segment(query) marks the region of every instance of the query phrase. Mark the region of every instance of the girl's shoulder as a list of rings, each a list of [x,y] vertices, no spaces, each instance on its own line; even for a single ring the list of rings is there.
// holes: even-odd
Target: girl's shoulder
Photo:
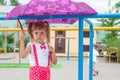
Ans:
[[[50,45],[50,44],[45,42],[44,45]]]
[[[29,46],[31,46],[35,43],[33,42],[28,42],[27,44],[27,48]]]
[[[50,47],[52,46],[48,43],[43,44],[49,47]]]
[[[27,46],[29,46],[33,43],[29,42],[28,41]]]

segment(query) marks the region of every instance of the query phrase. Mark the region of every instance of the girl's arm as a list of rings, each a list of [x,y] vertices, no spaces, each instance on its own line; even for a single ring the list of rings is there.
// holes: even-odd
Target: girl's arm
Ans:
[[[51,46],[50,45],[49,50],[51,57],[51,61],[53,64],[57,64],[57,57],[56,57],[54,48]]]
[[[25,36],[25,35],[21,30],[20,35],[20,56],[23,58],[27,57],[31,50],[29,49],[31,49],[30,46],[30,45],[26,47],[26,50],[25,47],[25,42],[24,44]]]
[[[30,48],[31,50],[30,45],[26,47],[26,48],[25,50],[24,41],[22,40],[20,40],[20,54],[21,58],[26,58],[30,52],[31,51]]]

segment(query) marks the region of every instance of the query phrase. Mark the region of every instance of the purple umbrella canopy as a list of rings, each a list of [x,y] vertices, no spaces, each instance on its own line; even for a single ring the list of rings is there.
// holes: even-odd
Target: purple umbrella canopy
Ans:
[[[23,5],[19,5],[17,6],[9,13],[8,14],[6,17],[6,19],[12,18],[16,18],[20,16],[29,16],[33,15],[31,16],[36,15],[62,15],[75,14],[73,15],[77,14],[81,14],[85,15],[92,14],[97,14],[97,12],[92,8],[90,6],[83,2],[74,2],[70,0],[32,0],[27,4]],[[54,19],[50,20],[46,20],[52,23],[63,23],[72,24],[78,19]],[[28,21],[26,22],[29,22],[34,21],[32,20]]]

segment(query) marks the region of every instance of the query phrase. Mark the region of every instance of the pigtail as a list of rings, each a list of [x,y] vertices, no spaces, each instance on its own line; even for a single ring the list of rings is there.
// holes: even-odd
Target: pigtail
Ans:
[[[32,29],[33,22],[30,22],[28,25],[28,32],[30,36],[30,40],[32,43],[33,40]]]
[[[46,34],[47,38],[47,43],[50,43],[50,27],[48,22],[46,21],[44,21],[44,24],[46,28],[46,30],[47,36]]]

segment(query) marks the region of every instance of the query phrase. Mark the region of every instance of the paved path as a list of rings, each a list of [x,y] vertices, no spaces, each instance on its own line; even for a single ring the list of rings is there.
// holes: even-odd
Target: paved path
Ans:
[[[62,66],[62,68],[52,68],[51,71],[51,80],[78,80],[78,63],[77,59],[70,59],[70,61],[67,61],[66,58],[58,58],[58,64],[61,64]],[[110,63],[106,62],[104,58],[99,58],[99,60],[97,65],[98,71],[99,69],[99,74],[98,76],[94,76],[93,79],[94,80],[119,80],[120,78],[120,63]],[[24,68],[0,68],[0,80],[28,80],[28,69]],[[84,60],[84,75],[83,73],[84,77],[84,80],[89,80],[88,75],[88,63],[86,57]],[[0,60],[0,63],[9,63],[12,61],[10,60]],[[21,60],[22,64],[24,61],[25,63],[28,62],[28,58],[27,58],[23,60],[24,59]],[[18,56],[16,56],[16,64],[18,61]],[[0,55],[0,59],[2,56],[6,57],[6,55]],[[11,55],[7,55],[7,57],[9,56]]]

